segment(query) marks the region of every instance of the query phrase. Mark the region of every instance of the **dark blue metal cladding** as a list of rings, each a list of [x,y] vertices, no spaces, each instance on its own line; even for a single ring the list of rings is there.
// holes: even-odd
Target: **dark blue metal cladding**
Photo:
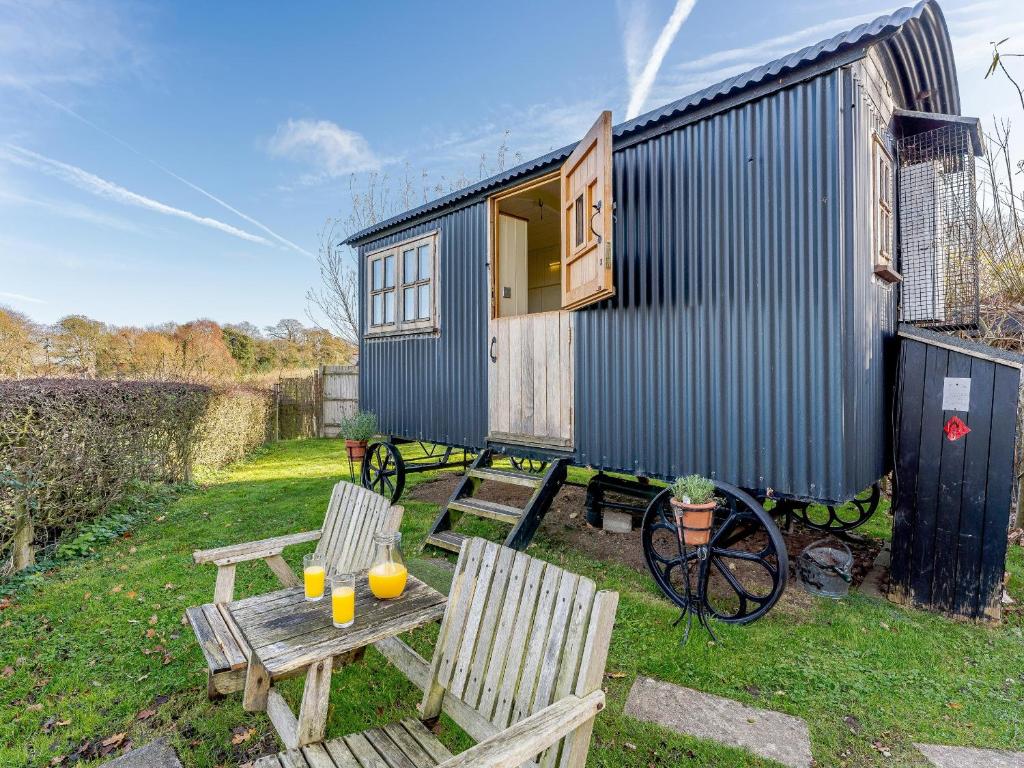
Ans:
[[[488,308],[486,203],[479,203],[435,217],[388,237],[375,240],[359,248],[360,256],[391,244],[439,229],[439,334],[363,340],[360,347],[360,406],[377,414],[382,432],[454,445],[477,447],[484,445],[487,425],[486,337]],[[360,286],[365,285],[365,259],[360,257]],[[361,331],[365,330],[365,306],[361,307]]]
[[[862,194],[855,169],[859,144],[849,93],[849,69],[838,70],[614,153],[616,297],[577,313],[575,419],[578,462],[596,467],[666,477],[698,471],[747,487],[821,499],[846,499],[882,475],[885,458],[877,439],[886,414],[881,413],[885,371],[873,334],[878,335],[878,290],[872,286],[870,252],[853,262],[849,255],[867,244],[850,230],[856,225],[850,195]]]

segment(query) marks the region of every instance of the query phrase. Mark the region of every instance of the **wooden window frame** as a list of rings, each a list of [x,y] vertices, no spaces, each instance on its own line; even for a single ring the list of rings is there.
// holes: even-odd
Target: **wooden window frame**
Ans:
[[[439,230],[435,230],[365,253],[365,290],[366,300],[364,337],[372,338],[437,332],[439,326],[438,320],[439,258]],[[416,288],[418,306],[418,288],[424,285],[430,285],[430,311],[426,318],[404,319],[404,289]],[[374,296],[394,291],[394,322],[373,325],[373,302]],[[419,256],[418,249],[425,244],[430,246],[431,275],[429,279],[420,279],[418,265]],[[404,252],[413,250],[417,265],[417,280],[405,283]],[[384,262],[389,257],[393,257],[395,277],[393,288],[385,285]],[[373,263],[381,261],[382,287],[375,290],[373,283]],[[384,299],[382,299],[382,320],[384,311]]]
[[[893,158],[877,132],[872,132],[871,165],[871,246],[875,274],[888,282],[895,282],[902,279],[895,267],[894,255],[895,237],[894,220],[895,170]]]

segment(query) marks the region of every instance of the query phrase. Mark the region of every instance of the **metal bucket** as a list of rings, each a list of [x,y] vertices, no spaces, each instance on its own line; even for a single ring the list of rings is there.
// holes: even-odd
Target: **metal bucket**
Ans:
[[[847,596],[852,577],[852,570],[854,559],[851,551],[845,544],[837,540],[824,539],[812,543],[801,552],[796,561],[796,572],[800,583],[806,591],[816,595],[837,599]]]

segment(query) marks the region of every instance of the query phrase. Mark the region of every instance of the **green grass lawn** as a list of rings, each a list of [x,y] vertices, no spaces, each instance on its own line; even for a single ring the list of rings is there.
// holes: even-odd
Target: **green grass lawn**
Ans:
[[[346,469],[338,441],[306,441],[276,444],[188,492],[126,536],[104,546],[96,557],[70,563],[31,581],[0,614],[0,766],[38,766],[96,762],[95,754],[166,736],[188,766],[232,765],[252,758],[277,744],[266,716],[243,711],[238,693],[213,704],[206,699],[204,660],[189,627],[181,624],[185,607],[212,600],[215,568],[191,564],[192,550],[319,527],[332,485]],[[1002,748],[1024,748],[1024,624],[1018,612],[997,628],[981,627],[852,595],[843,601],[809,600],[802,612],[776,610],[750,627],[716,626],[719,643],[712,646],[699,632],[681,648],[675,609],[660,597],[650,578],[623,566],[597,562],[537,536],[529,552],[580,573],[622,594],[605,683],[610,704],[597,720],[590,766],[764,766],[772,763],[633,721],[621,711],[634,676],[642,674],[802,717],[810,725],[814,756],[822,766],[925,765],[911,744],[920,741]],[[418,691],[371,649],[364,660],[335,674],[328,734],[336,736],[415,713]],[[405,554],[415,556],[436,511],[436,505],[406,500]],[[235,594],[246,595],[274,588],[276,583],[262,564],[241,565]],[[1020,547],[1011,548],[1011,591],[1024,598],[1024,558]],[[445,721],[441,737],[453,748],[465,748],[466,738]],[[436,627],[415,633],[414,644],[427,653]],[[887,516],[877,514],[868,532],[884,537]],[[285,552],[294,567],[312,545]],[[284,692],[295,704],[301,681],[289,681]],[[431,474],[410,476],[406,494]]]

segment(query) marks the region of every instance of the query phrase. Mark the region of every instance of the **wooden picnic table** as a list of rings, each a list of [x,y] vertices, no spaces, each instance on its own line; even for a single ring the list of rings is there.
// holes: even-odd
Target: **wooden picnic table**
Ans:
[[[381,601],[371,594],[364,570],[356,578],[355,617],[352,627],[340,628],[333,627],[329,588],[320,602],[307,601],[301,586],[230,602],[226,607],[251,649],[242,705],[249,711],[266,711],[286,747],[292,749],[323,740],[325,732],[332,670],[349,662],[367,646],[442,619],[446,603],[446,597],[410,574],[405,590],[399,598]],[[306,674],[305,686],[297,719],[281,695],[273,687],[275,681]]]

